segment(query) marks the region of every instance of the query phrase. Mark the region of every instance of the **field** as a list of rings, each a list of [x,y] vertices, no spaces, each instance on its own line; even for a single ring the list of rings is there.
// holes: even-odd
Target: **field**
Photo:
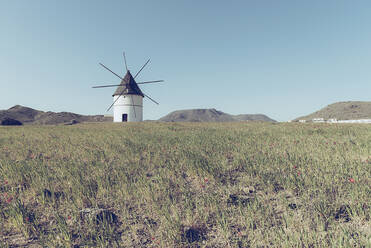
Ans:
[[[371,204],[371,125],[345,125],[281,123],[275,124],[253,123],[159,123],[119,124],[108,123],[104,124],[82,124],[70,126],[42,126],[0,127],[0,247],[278,247],[371,247]]]

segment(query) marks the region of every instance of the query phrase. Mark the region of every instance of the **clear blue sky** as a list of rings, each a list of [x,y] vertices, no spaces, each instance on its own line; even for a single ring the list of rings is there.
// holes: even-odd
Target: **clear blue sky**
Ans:
[[[129,67],[134,74],[149,57],[151,62],[138,77],[138,81],[165,79],[165,83],[142,86],[143,91],[159,102],[159,107],[148,100],[144,99],[144,119],[157,119],[174,110],[197,108],[214,108],[232,114],[262,113],[281,121],[308,114],[333,102],[353,100],[371,101],[371,1],[324,0],[299,1],[295,0],[215,1],[184,0],[132,1],[52,0],[34,1],[0,0],[0,109],[6,109],[14,105],[19,104],[46,111],[67,111],[84,114],[104,114],[111,102],[114,88],[92,89],[93,85],[119,83],[118,79],[98,65],[100,61],[123,76],[125,72],[122,51],[126,51]]]

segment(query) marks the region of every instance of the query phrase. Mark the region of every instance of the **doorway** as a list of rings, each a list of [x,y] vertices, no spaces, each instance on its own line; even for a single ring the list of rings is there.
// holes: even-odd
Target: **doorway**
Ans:
[[[127,122],[127,119],[128,115],[126,114],[122,114],[122,122]]]

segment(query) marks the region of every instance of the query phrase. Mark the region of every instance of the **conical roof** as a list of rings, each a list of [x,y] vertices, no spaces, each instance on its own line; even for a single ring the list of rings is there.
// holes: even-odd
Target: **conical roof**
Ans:
[[[139,95],[143,97],[144,97],[144,95],[135,81],[129,70],[128,70],[125,76],[116,90],[113,94],[112,96],[119,95],[126,95],[128,94]]]

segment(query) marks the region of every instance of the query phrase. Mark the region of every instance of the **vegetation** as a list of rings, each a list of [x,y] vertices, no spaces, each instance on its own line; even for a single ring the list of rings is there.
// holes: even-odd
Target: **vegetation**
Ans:
[[[131,124],[96,123],[70,126],[36,126],[0,127],[0,243],[4,247],[26,246],[43,247],[370,247],[371,227],[370,223],[371,125],[348,125],[273,123],[139,123]]]

